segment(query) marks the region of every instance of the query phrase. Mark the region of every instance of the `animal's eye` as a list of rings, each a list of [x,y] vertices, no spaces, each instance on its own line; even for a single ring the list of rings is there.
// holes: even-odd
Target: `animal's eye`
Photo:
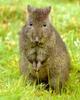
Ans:
[[[28,25],[32,26],[34,24],[31,23]]]
[[[30,21],[28,24],[29,26],[33,26],[33,23]]]
[[[46,27],[48,25],[44,24],[43,23],[43,27]]]

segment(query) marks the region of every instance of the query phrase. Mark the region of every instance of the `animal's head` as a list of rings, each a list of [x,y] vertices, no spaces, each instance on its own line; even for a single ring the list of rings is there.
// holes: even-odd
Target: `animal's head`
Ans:
[[[49,20],[49,16],[51,9],[51,7],[41,8],[35,8],[29,5],[28,5],[27,9],[28,13],[27,28],[28,29],[27,32],[27,36],[30,40],[31,42],[36,43],[42,43],[43,44],[47,42],[47,39],[48,41],[51,36],[52,32],[51,33],[52,29],[51,31],[51,25]]]

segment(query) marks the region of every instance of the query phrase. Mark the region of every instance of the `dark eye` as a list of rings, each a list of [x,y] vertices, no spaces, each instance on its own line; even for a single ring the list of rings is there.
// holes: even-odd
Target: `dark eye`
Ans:
[[[48,25],[44,24],[43,23],[43,27],[46,27]]]
[[[28,25],[32,26],[34,24],[31,23]]]
[[[31,20],[28,24],[29,26],[33,26],[33,24]]]

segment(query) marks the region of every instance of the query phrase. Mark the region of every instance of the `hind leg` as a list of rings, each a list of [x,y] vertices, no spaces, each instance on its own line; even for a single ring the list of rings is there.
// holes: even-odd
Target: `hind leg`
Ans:
[[[57,93],[60,93],[59,81],[59,77],[53,77],[49,79],[49,87]]]

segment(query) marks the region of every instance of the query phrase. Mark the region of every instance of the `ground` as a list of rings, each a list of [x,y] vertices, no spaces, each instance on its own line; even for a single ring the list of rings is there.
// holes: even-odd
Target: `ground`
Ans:
[[[65,3],[64,0],[44,0],[44,3],[43,0],[0,0],[0,100],[79,100],[80,96],[80,1],[78,0],[65,0]],[[27,13],[26,8],[28,4],[30,4],[36,7],[43,7],[51,5],[52,8],[50,16],[51,20],[52,23],[60,34],[64,41],[67,47],[70,54],[71,60],[71,67],[69,77],[69,79],[65,88],[66,90],[66,92],[63,91],[61,95],[56,95],[56,94],[51,92],[51,90],[49,91],[45,90],[43,85],[41,83],[39,86],[33,85],[31,87],[28,81],[26,87],[20,73],[19,66],[19,32],[24,24],[26,19]]]

